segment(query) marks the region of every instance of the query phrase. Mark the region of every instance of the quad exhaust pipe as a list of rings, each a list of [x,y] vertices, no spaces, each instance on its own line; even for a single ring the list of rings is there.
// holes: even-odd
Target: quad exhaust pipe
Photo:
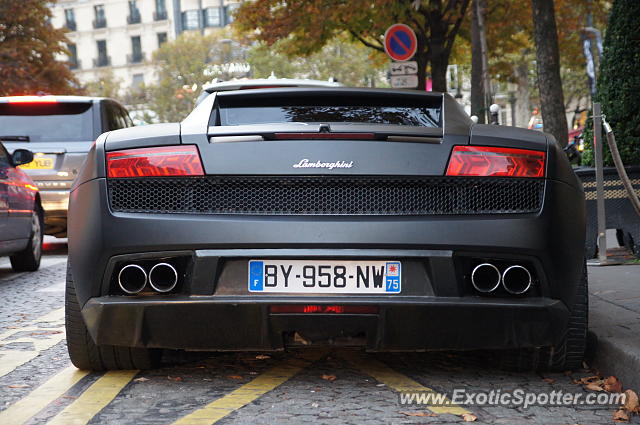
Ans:
[[[521,295],[528,291],[532,283],[531,273],[525,267],[518,265],[514,265],[505,269],[502,275],[502,284],[506,291],[514,295]]]
[[[136,294],[143,290],[147,282],[147,273],[140,265],[129,264],[121,269],[118,275],[118,283],[120,288],[127,294]]]
[[[178,281],[178,274],[175,268],[171,264],[165,263],[158,263],[151,268],[148,274],[143,267],[133,264],[126,265],[120,271],[118,275],[118,284],[121,290],[126,293],[132,295],[140,293],[146,286],[148,282],[152,289],[161,293],[167,293],[174,289]]]
[[[158,263],[152,267],[149,273],[149,283],[154,290],[158,292],[165,293],[170,291],[175,288],[178,280],[178,275],[176,269],[171,265],[167,263]]]
[[[526,293],[530,288],[532,284],[532,278],[528,269],[520,265],[513,265],[506,268],[501,274],[497,267],[490,263],[483,263],[476,266],[473,270],[471,276],[471,281],[474,288],[479,292],[487,294],[495,291],[501,284],[507,292],[513,295],[520,295]]]

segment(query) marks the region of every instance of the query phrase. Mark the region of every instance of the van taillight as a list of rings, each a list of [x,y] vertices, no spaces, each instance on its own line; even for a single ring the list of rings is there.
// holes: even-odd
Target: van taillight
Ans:
[[[186,145],[182,146],[171,146],[131,149],[111,152],[107,153],[107,174],[109,178],[161,177],[170,176],[200,176],[204,175],[203,169],[197,146],[193,145]]]

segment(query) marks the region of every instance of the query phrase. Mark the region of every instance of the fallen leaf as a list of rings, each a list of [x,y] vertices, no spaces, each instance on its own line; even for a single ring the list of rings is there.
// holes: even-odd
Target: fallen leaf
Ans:
[[[422,417],[434,417],[438,416],[437,414],[428,412],[420,411],[400,411],[399,413],[407,416]]]
[[[477,416],[474,415],[470,413],[465,413],[461,415],[463,416],[462,417],[465,422],[473,422],[477,420]]]
[[[149,379],[144,377],[140,377],[133,380],[135,382],[144,382],[149,381]]]
[[[549,378],[543,378],[543,382],[544,381],[550,384],[551,384],[555,383],[555,379]]]
[[[620,381],[614,376],[610,376],[604,380],[604,387],[605,391],[616,393],[618,393],[622,392],[622,385]]]
[[[227,378],[231,379],[240,380],[245,379],[242,376],[238,375],[228,375]]]
[[[338,378],[334,375],[323,374],[322,377],[322,379],[332,382],[336,380]]]
[[[604,389],[602,386],[596,383],[590,383],[584,386],[585,389],[593,391],[603,391]]]
[[[12,385],[9,385],[8,388],[28,388],[31,386],[24,384],[16,384]]]
[[[626,390],[625,393],[625,400],[624,407],[627,411],[632,412],[636,411],[637,412],[640,407],[638,396],[633,390]]]
[[[310,345],[311,343],[311,342],[303,337],[297,332],[295,332],[294,335],[294,342],[300,343],[303,345]]]
[[[183,380],[182,377],[174,377],[168,376],[168,379],[174,381],[181,381]]]
[[[629,421],[629,417],[627,413],[624,409],[620,409],[615,412],[614,411],[613,420],[617,422],[627,422]]]
[[[257,355],[255,358],[259,360],[262,360],[268,359],[272,358],[268,355]]]
[[[575,384],[581,384],[579,385],[591,383],[595,381],[597,381],[601,379],[600,376],[596,375],[591,376],[585,377],[577,380],[571,381]]]

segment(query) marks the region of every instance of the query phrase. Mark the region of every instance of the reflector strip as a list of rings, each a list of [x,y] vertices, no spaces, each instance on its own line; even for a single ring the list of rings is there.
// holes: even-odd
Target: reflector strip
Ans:
[[[371,133],[332,133],[328,132],[322,133],[303,133],[275,133],[276,139],[292,140],[305,139],[343,139],[366,140],[371,140],[375,139],[375,134]]]
[[[272,305],[270,308],[270,313],[279,314],[358,314],[377,314],[379,310],[377,306],[347,305]]]
[[[451,176],[483,176],[539,178],[545,176],[545,152],[532,150],[481,146],[455,146],[452,153],[446,175]]]

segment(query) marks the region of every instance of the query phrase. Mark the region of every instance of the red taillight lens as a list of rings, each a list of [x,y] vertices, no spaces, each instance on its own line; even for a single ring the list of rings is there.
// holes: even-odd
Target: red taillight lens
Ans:
[[[270,308],[270,313],[291,314],[370,314],[378,314],[378,306],[346,305],[272,305]]]
[[[513,177],[544,177],[546,152],[522,149],[475,146],[455,146],[452,153],[447,171],[447,176],[490,176]]]
[[[198,150],[195,145],[186,145],[182,146],[176,146],[145,148],[124,150],[107,153],[107,173],[110,178],[153,177],[174,176],[200,176],[204,175],[203,169]]]

